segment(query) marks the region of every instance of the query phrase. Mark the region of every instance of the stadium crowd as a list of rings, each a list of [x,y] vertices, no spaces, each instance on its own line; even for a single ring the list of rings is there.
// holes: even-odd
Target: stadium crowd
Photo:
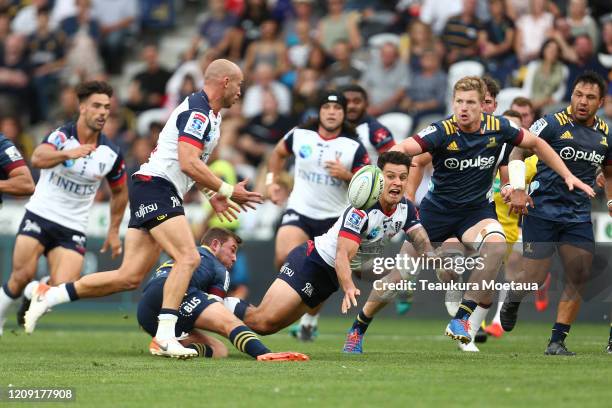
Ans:
[[[397,112],[389,126],[398,141],[448,113],[449,88],[460,76],[488,74],[500,83],[500,112],[508,107],[514,96],[529,97],[538,117],[568,103],[571,85],[579,73],[589,69],[612,81],[612,3],[602,0],[275,0],[216,0],[187,2],[184,10],[199,9],[198,21],[189,28],[190,40],[183,43],[179,63],[168,67],[160,41],[194,18],[179,12],[176,2],[155,0],[0,0],[0,130],[29,158],[35,146],[50,130],[73,118],[79,112],[74,86],[87,79],[106,79],[115,84],[128,83],[127,88],[117,89],[112,99],[112,113],[103,131],[123,149],[129,175],[146,161],[170,112],[188,95],[203,87],[203,71],[215,58],[227,58],[240,64],[246,76],[241,102],[223,113],[222,137],[210,167],[231,183],[248,177],[256,190],[263,192],[266,158],[276,144],[288,130],[317,112],[317,100],[322,91],[357,83],[368,91],[370,115],[379,117]],[[610,90],[599,116],[612,126],[612,94]],[[109,200],[109,188],[98,193],[97,201]],[[200,201],[200,195],[194,192],[186,197],[186,202]],[[143,67],[134,74],[125,68],[129,64]],[[290,191],[291,179],[287,176],[283,181]]]

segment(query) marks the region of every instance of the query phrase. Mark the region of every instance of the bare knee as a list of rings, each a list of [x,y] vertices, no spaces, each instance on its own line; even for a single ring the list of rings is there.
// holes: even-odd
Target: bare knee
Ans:
[[[258,334],[263,335],[268,335],[273,334],[279,331],[282,327],[276,319],[267,317],[262,313],[258,312],[258,309],[254,308],[252,312],[250,308],[245,317],[244,322],[249,328]]]
[[[176,263],[177,264],[183,265],[191,270],[195,270],[199,266],[200,262],[200,254],[194,247],[193,250],[186,251],[177,256]]]
[[[129,291],[136,290],[140,285],[145,275],[139,271],[131,269],[118,269],[118,278],[117,280],[120,291]]]
[[[498,238],[494,236],[489,239],[484,241],[484,247],[482,252],[487,254],[487,256],[492,258],[501,260],[505,257],[507,249],[506,244],[504,239]]]
[[[209,346],[212,348],[213,352],[212,357],[215,358],[226,358],[229,354],[228,349],[223,343],[219,342],[217,343],[219,344],[214,344],[213,346]]]

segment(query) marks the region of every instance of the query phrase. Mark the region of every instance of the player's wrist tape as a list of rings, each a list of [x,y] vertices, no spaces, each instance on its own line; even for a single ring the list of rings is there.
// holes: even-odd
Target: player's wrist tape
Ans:
[[[513,160],[508,163],[508,167],[510,183],[509,183],[512,188],[516,190],[525,190],[525,176],[526,170],[524,161],[518,160]]]
[[[612,207],[612,199],[611,199],[607,201],[607,206],[608,208]]]
[[[500,191],[504,190],[506,188],[512,187],[510,183],[507,183],[503,185],[500,189]]]
[[[273,184],[274,180],[274,173],[272,172],[268,172],[265,177],[265,185],[267,186],[271,184]]]
[[[225,182],[223,182],[217,192],[221,195],[229,199],[232,195],[234,190],[234,186],[229,184]]]

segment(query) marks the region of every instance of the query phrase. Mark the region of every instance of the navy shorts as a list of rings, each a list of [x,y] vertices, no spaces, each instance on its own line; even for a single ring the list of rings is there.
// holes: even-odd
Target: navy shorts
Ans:
[[[297,226],[305,232],[310,239],[314,239],[315,237],[320,236],[327,232],[334,224],[337,221],[338,217],[319,220],[313,219],[300,214],[292,209],[287,209],[284,213],[281,219],[281,227],[289,225]]]
[[[160,177],[145,176],[136,174],[132,176],[134,181],[129,191],[130,215],[129,228],[150,229],[175,216],[184,215],[183,203],[172,183]]]
[[[595,251],[594,242],[593,226],[591,222],[567,223],[549,220],[529,215],[523,217],[522,231],[523,243],[523,256],[532,259],[542,259],[550,257],[554,252],[557,245],[567,244],[584,249],[592,253]]]
[[[167,278],[159,278],[151,281],[144,289],[142,298],[139,302],[137,312],[137,317],[139,325],[149,334],[153,337],[156,335],[158,324],[158,317],[163,301],[163,287]],[[206,293],[194,287],[189,287],[185,296],[179,308],[179,316],[175,328],[175,334],[178,339],[194,329],[195,323],[199,315],[210,305],[218,301]]]
[[[64,227],[56,223],[43,218],[27,210],[20,225],[17,235],[24,235],[32,237],[39,241],[44,247],[44,253],[45,255],[54,248],[61,247],[75,251],[84,256],[86,249],[86,236],[81,232]]]
[[[329,298],[339,287],[335,269],[327,264],[320,256],[315,248],[313,241],[308,241],[292,250],[287,257],[286,261],[281,268],[277,278],[287,282],[300,296],[305,304],[311,308],[315,308]]]
[[[443,243],[447,238],[455,237],[461,240],[462,235],[470,228],[479,222],[485,219],[493,219],[497,220],[497,216],[494,206],[487,204],[479,208],[457,209],[443,209],[435,205],[426,198],[422,200],[419,210],[421,222],[427,233],[432,243]]]

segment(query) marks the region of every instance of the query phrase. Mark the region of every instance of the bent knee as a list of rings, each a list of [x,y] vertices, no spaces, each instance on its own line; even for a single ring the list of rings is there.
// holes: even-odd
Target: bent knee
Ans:
[[[200,263],[200,255],[198,251],[194,248],[195,249],[184,252],[178,255],[176,260],[176,264],[181,264],[186,266],[190,268],[190,269],[194,269],[198,267]]]
[[[228,349],[227,348],[223,343],[219,343],[218,346],[216,343],[213,347],[212,345],[213,353],[212,357],[215,358],[224,358],[228,357],[229,353]]]
[[[144,275],[140,273],[136,273],[136,271],[123,271],[118,269],[118,275],[117,282],[121,290],[126,291],[130,291],[134,290],[138,288],[142,282]]]

